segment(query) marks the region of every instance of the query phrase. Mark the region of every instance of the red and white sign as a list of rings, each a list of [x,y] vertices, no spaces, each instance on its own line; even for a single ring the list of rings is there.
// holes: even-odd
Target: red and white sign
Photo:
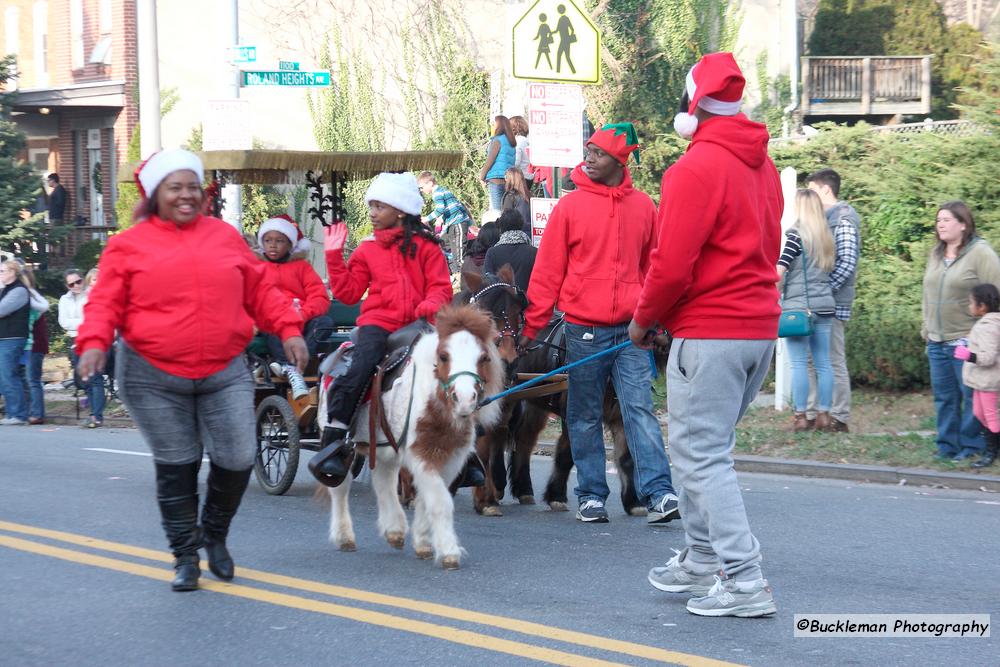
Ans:
[[[560,199],[554,198],[537,198],[533,197],[530,201],[530,206],[532,237],[532,244],[536,247],[540,246],[540,241],[552,211]]]
[[[583,160],[583,146],[582,125],[584,102],[581,85],[532,83],[528,85],[530,140],[530,163],[537,166],[573,168]]]

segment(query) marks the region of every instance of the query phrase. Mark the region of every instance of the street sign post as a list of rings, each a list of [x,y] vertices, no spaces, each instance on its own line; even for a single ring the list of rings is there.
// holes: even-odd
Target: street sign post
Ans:
[[[535,247],[539,246],[544,231],[552,211],[559,200],[558,198],[544,198],[532,197],[530,201],[531,226],[532,234],[532,243]]]
[[[230,48],[230,57],[232,62],[237,63],[247,63],[256,62],[257,58],[256,52],[257,48],[256,46],[235,46]]]
[[[572,0],[537,0],[515,24],[512,33],[513,77],[521,79],[596,85],[601,82],[600,49],[600,34],[587,13]]]
[[[583,160],[582,122],[584,103],[581,87],[577,85],[559,84],[531,83],[528,87],[529,124],[531,133],[530,158],[533,165],[573,168]]]
[[[305,87],[325,87],[330,85],[331,76],[329,71],[306,72],[302,71],[242,71],[241,76],[241,86],[245,87],[252,86],[282,86]]]

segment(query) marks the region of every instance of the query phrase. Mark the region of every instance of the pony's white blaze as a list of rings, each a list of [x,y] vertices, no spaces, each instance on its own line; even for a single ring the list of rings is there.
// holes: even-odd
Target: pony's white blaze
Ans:
[[[462,417],[468,417],[474,413],[479,399],[481,386],[478,380],[478,361],[485,350],[478,340],[469,331],[456,331],[446,340],[445,347],[450,359],[450,374],[452,378],[450,390],[455,402],[454,409],[457,416]]]

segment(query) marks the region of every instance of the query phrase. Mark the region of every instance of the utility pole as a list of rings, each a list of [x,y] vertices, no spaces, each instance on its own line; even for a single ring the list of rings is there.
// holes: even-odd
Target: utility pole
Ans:
[[[225,203],[223,214],[224,219],[235,227],[238,231],[243,232],[242,215],[241,186],[236,184],[226,184],[223,189],[222,195]],[[240,99],[240,74],[239,67],[233,64],[231,59],[227,58],[224,65],[229,83],[224,91],[224,97],[230,99]],[[228,52],[232,54],[240,43],[239,30],[239,0],[231,0],[229,10],[229,21],[232,49]]]
[[[158,71],[158,48],[156,0],[137,0],[136,6],[137,14],[137,35],[140,103],[139,117],[141,137],[140,146],[141,158],[146,159],[153,153],[161,148],[160,118],[161,118]]]

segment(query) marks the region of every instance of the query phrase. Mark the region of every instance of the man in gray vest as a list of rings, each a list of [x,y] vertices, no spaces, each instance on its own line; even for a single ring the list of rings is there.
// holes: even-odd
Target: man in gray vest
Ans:
[[[852,304],[854,299],[857,270],[861,246],[859,215],[851,205],[839,200],[840,176],[834,169],[824,168],[807,176],[807,187],[818,194],[823,204],[830,230],[835,242],[835,263],[830,275],[830,283],[836,305],[830,344],[830,358],[834,374],[834,388],[833,401],[830,413],[832,418],[831,430],[845,432],[849,430],[851,402],[851,389],[845,351],[845,323],[850,319]],[[816,391],[812,381],[807,416],[812,423],[815,419]]]

